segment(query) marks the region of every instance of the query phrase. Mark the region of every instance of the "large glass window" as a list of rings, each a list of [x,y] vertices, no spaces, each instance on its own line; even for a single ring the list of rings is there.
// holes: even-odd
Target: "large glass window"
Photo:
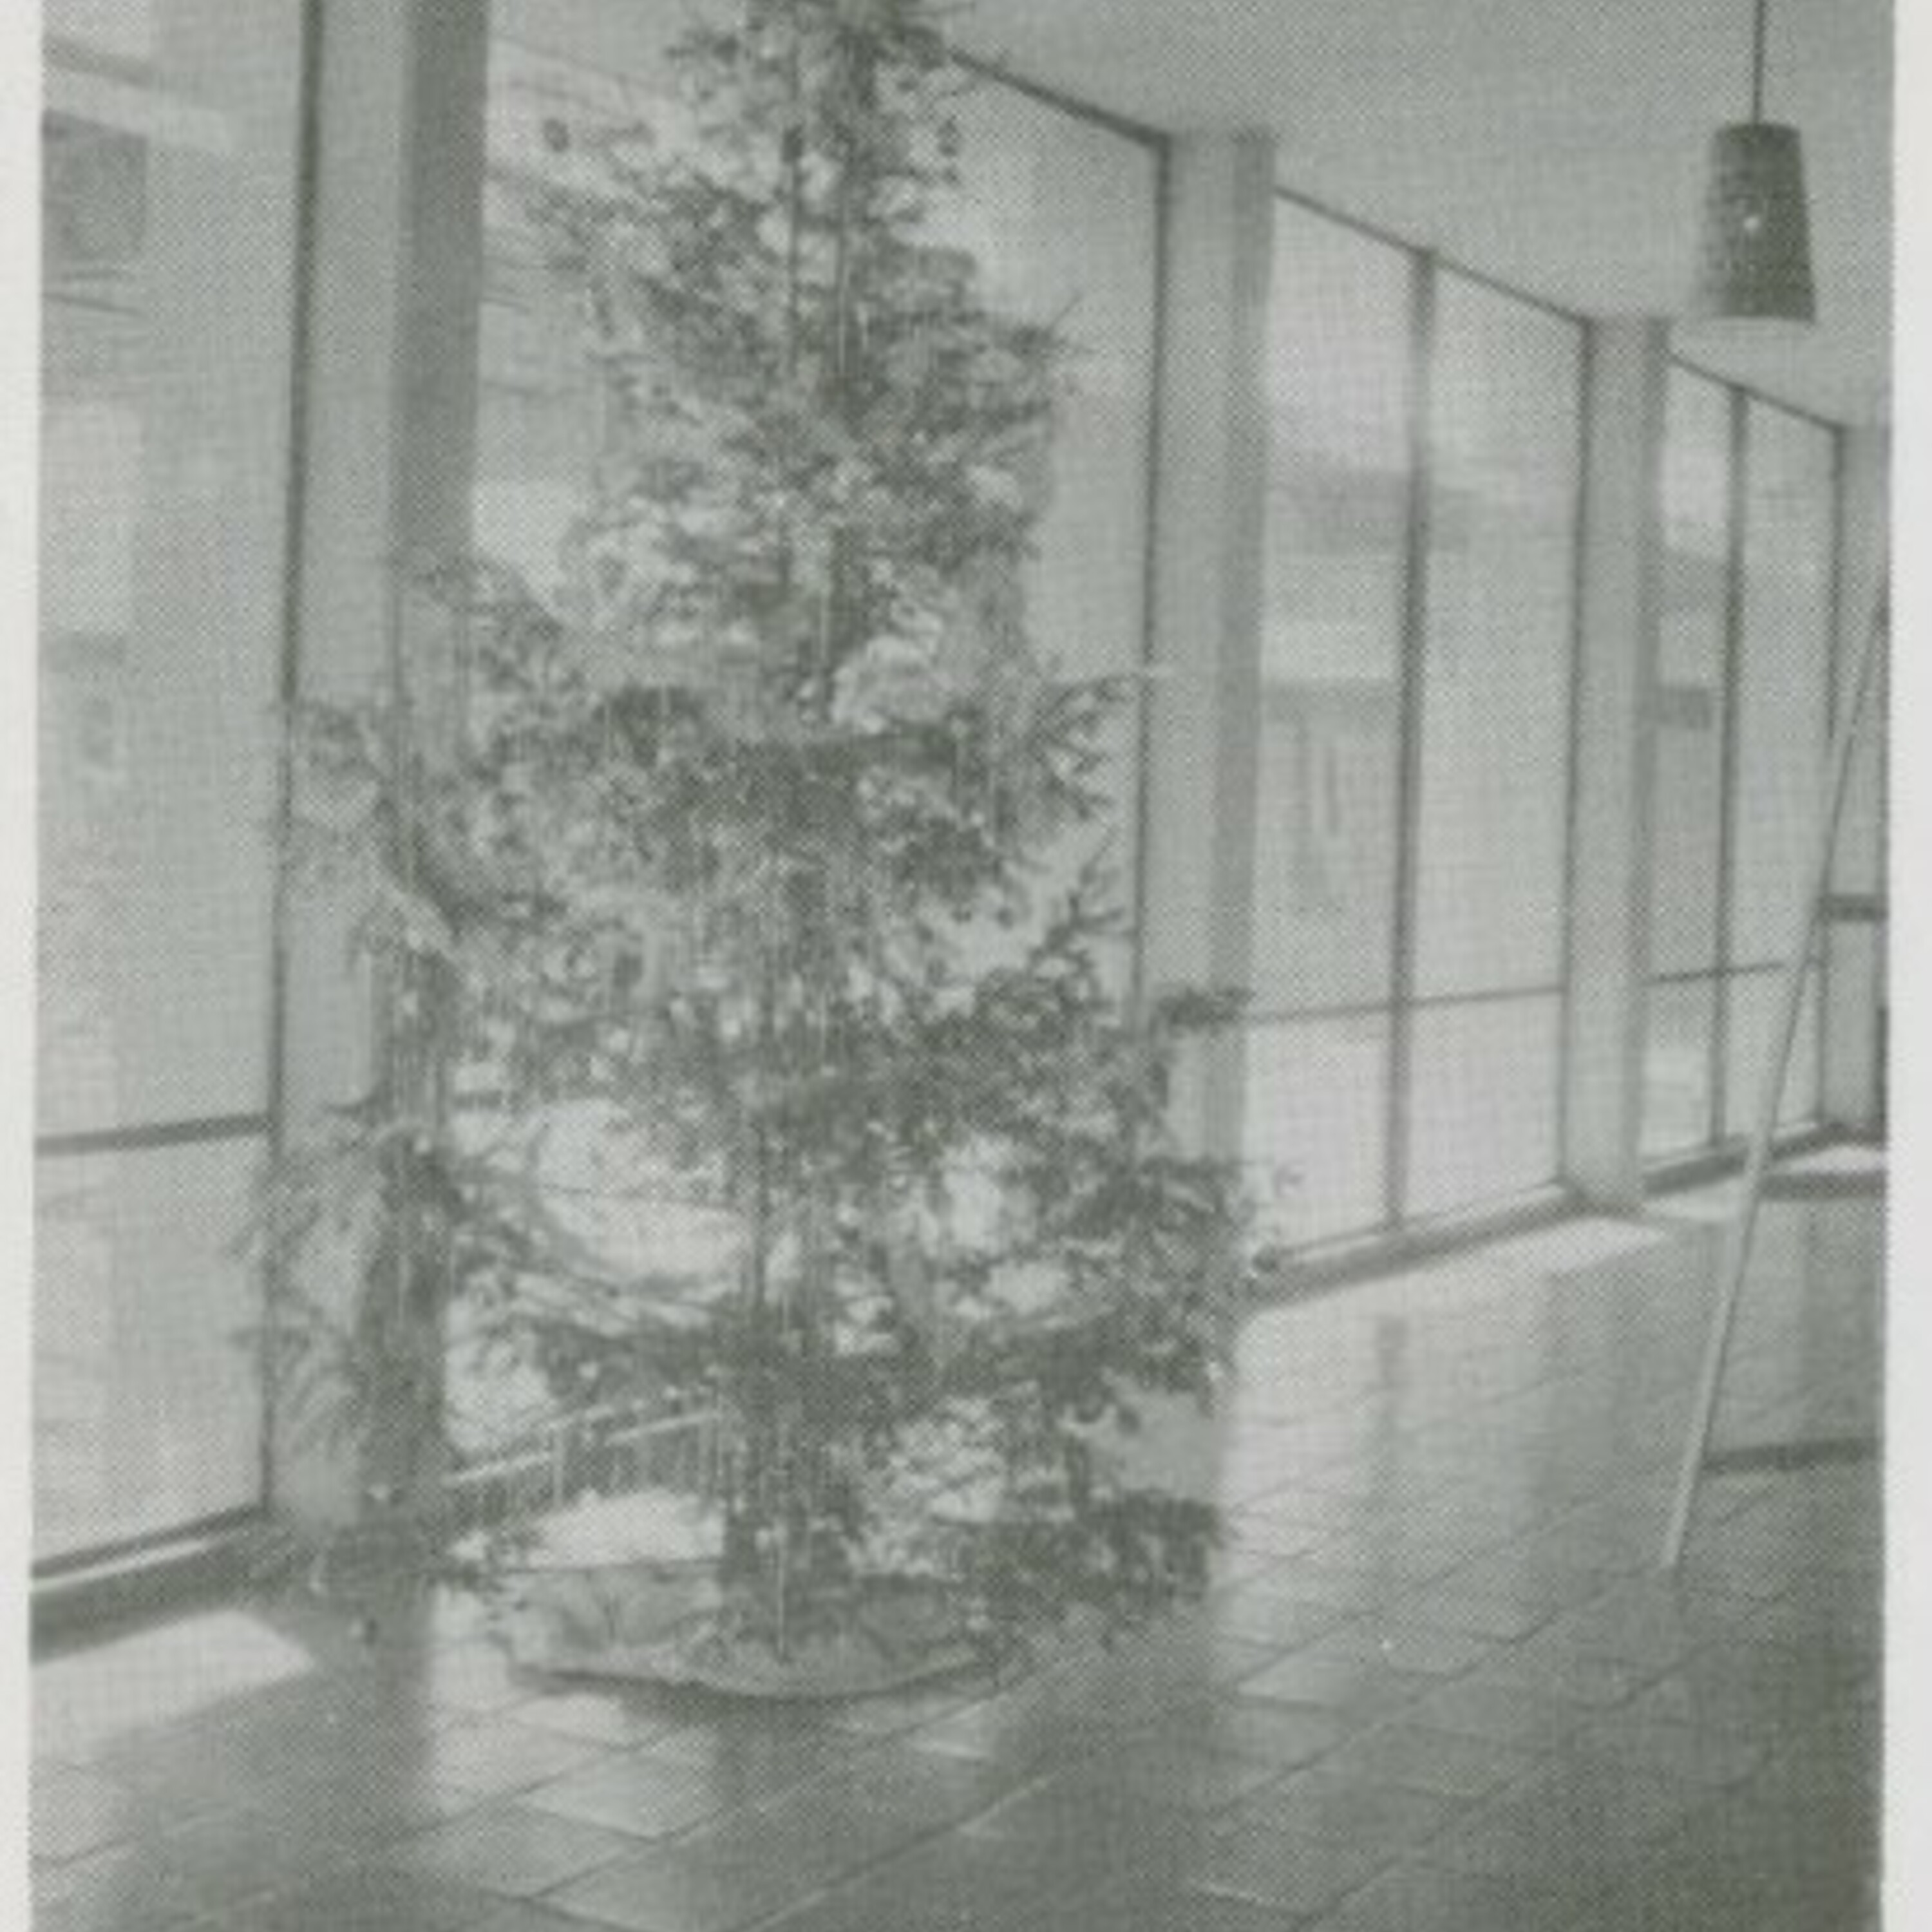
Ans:
[[[1251,980],[1257,1013],[1248,1054],[1246,1147],[1280,1238],[1299,1244],[1526,1190],[1554,1178],[1558,1163],[1557,1097],[1566,892],[1582,332],[1568,320],[1432,270],[1426,368],[1419,345],[1420,266],[1408,254],[1289,202],[1278,203],[1269,372],[1272,433]],[[1418,372],[1428,381],[1429,418],[1417,436]]]
[[[1672,371],[1664,454],[1665,601],[1657,703],[1653,962],[1643,1148],[1655,1158],[1749,1132],[1772,1046],[1781,961],[1794,934],[1823,796],[1832,633],[1835,449],[1829,429],[1680,369]],[[1819,1096],[1819,995],[1814,968],[1780,1106],[1787,1125],[1815,1117]]]
[[[1394,987],[1402,643],[1412,490],[1412,313],[1410,264],[1403,255],[1292,204],[1278,203],[1268,370],[1271,418],[1251,986],[1258,1020],[1247,1057],[1246,1144],[1281,1238],[1295,1244],[1375,1226],[1386,1217],[1388,1008]]]
[[[1264,1011],[1303,1012],[1386,1003],[1392,993],[1402,644],[1411,485],[1412,328],[1409,264],[1402,254],[1292,205],[1278,204],[1269,369],[1271,412],[1252,992]]]
[[[1406,1208],[1412,1216],[1426,1216],[1528,1192],[1556,1179],[1558,1160],[1558,1074],[1562,1017],[1561,998],[1549,994],[1424,1006],[1415,1016],[1410,1104],[1411,1156]]]
[[[1133,678],[1144,662],[1159,264],[1160,155],[1154,148],[1011,88],[986,82],[962,100],[962,181],[958,196],[934,209],[934,230],[970,251],[980,264],[987,299],[1006,313],[1058,328],[1067,349],[1066,386],[1055,416],[1046,501],[1028,598],[1034,646],[1055,673],[1071,679]],[[1130,912],[1138,856],[1140,722],[1137,698],[1114,712],[1100,782],[1106,806],[1090,830],[1065,842],[1046,870],[1042,890],[1070,880],[1080,862],[1099,850],[1116,881],[1118,904]],[[1131,962],[1126,944],[1113,955],[1116,982],[1124,989]]]
[[[976,256],[989,300],[1009,313],[1058,327],[1068,348],[1068,379],[1056,421],[1028,613],[1035,648],[1068,678],[1130,677],[1143,662],[1159,254],[1160,158],[1155,148],[988,80],[966,92],[957,104],[963,143],[961,187],[932,208],[932,232]],[[564,546],[588,502],[604,399],[569,294],[547,268],[525,192],[532,184],[566,178],[600,131],[643,122],[662,141],[680,139],[680,112],[667,92],[664,51],[687,18],[676,0],[494,0],[490,65],[487,258],[476,528],[479,545],[544,590],[559,584]],[[1131,704],[1116,716],[1102,781],[1111,808],[1101,831],[1125,902],[1136,862],[1138,718]]]
[[[1660,1158],[1702,1148],[1711,1138],[1717,1098],[1714,1088],[1718,986],[1715,976],[1706,974],[1676,980],[1654,979],[1649,992],[1642,1150],[1646,1156]]]
[[[1579,445],[1580,329],[1568,320],[1445,274],[1438,283],[1432,370],[1426,646],[1418,856],[1416,992],[1424,998],[1509,989],[1549,992],[1561,981],[1564,914]]]
[[[986,299],[1006,314],[1057,328],[1067,351],[1027,592],[1030,640],[1044,663],[1067,679],[1123,678],[1131,693],[1144,658],[1160,248],[1160,149],[988,78],[959,95],[960,184],[934,198],[927,214],[932,238],[968,250],[978,262]],[[665,53],[691,16],[680,0],[492,0],[487,110],[486,238],[475,520],[478,547],[517,569],[540,596],[566,596],[571,548],[595,501],[610,398],[568,278],[554,272],[530,188],[603,179],[590,152],[604,134],[642,125],[662,148],[692,139]],[[1096,824],[1050,856],[1034,886],[1042,899],[1100,844],[1123,910],[1130,912],[1137,861],[1140,723],[1136,694],[1114,716],[1099,782],[1106,805]],[[474,1441],[507,1427],[530,1392],[476,1360],[458,1336],[451,1374],[459,1430]],[[1130,936],[1108,956],[1123,990],[1131,974]],[[974,937],[1003,954],[1010,940],[992,933]]]
[[[1555,1179],[1560,1160],[1557,1111],[1568,855],[1568,805],[1580,446],[1581,329],[1568,320],[1445,274],[1436,283],[1428,443],[1427,559],[1414,860],[1415,1028],[1407,1211],[1419,1214],[1524,1191]]]
[[[1726,676],[1731,596],[1732,423],[1729,394],[1717,383],[1673,368],[1667,392],[1662,484],[1664,560],[1653,772],[1652,994],[1646,1054],[1643,1148],[1658,1156],[1705,1144],[1713,1134],[1722,848],[1724,838]]]
[[[1787,953],[1823,795],[1834,526],[1834,451],[1831,434],[1820,426],[1755,402],[1748,408],[1748,464],[1743,506],[1742,625],[1737,680],[1737,749],[1726,966],[1735,970],[1780,962]]]
[[[268,1099],[277,699],[284,578],[302,10],[299,0],[47,0],[44,167],[38,1122],[35,1556],[43,1560],[166,1530],[257,1500],[261,1462],[260,1386],[238,1336],[256,1312],[250,1275],[225,1249],[244,1210]]]
[[[1387,1149],[1391,1015],[1385,1010],[1258,1022],[1249,1031],[1246,1070],[1247,1114],[1244,1148],[1250,1182],[1268,1232],[1285,1244],[1303,1246],[1381,1226],[1387,1215]]]
[[[1789,953],[1809,878],[1824,797],[1833,622],[1835,451],[1832,433],[1822,426],[1756,401],[1748,405],[1740,647],[1736,681],[1736,746],[1726,966],[1732,976],[1730,1055],[1734,1064],[1724,1126],[1732,1134],[1750,1131],[1774,1022],[1778,968]],[[1814,965],[1781,1100],[1780,1118],[1793,1122],[1815,1118],[1819,1097],[1817,970]]]

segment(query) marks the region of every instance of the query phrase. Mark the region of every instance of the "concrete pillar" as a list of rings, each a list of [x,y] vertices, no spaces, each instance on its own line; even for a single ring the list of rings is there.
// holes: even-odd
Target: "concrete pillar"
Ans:
[[[1272,268],[1275,147],[1268,136],[1220,133],[1183,135],[1172,143],[1166,177],[1156,501],[1142,978],[1150,994],[1181,986],[1239,988],[1249,979],[1268,454],[1267,322]],[[1243,1052],[1232,1034],[1205,1048],[1188,1069],[1178,1098],[1177,1124],[1195,1150],[1227,1157],[1240,1150]]]
[[[316,700],[353,700],[378,691],[395,650],[416,650],[427,628],[448,622],[430,598],[407,588],[409,564],[461,553],[468,541],[482,284],[482,215],[488,10],[466,0],[362,0],[353,12],[320,8],[304,392],[301,401],[294,694]],[[330,1108],[366,1092],[374,1066],[371,988],[350,960],[344,909],[299,896],[284,910],[275,1126],[284,1146],[298,1145]],[[360,1454],[328,1448],[286,1415],[277,1418],[272,1503],[281,1512],[311,1522],[341,1524],[364,1513],[373,1476]],[[346,1300],[353,1286],[324,1272],[309,1292]]]
[[[1644,1082],[1646,1005],[1650,968],[1654,732],[1661,584],[1660,467],[1668,362],[1667,328],[1660,321],[1618,318],[1592,324],[1586,392],[1584,527],[1582,538],[1574,886],[1570,913],[1572,970],[1564,1093],[1567,1179],[1592,1204],[1615,1210],[1636,1208],[1643,1194],[1640,1147]]]
[[[1822,1111],[1827,1123],[1864,1133],[1876,1130],[1882,1118],[1883,1044],[1880,1026],[1887,933],[1884,926],[1839,925],[1828,932]],[[1889,503],[1889,439],[1884,429],[1866,427],[1844,431],[1840,446],[1840,546],[1834,661],[1834,723],[1845,718],[1886,568]],[[1887,686],[1881,672],[1870,700],[1834,861],[1833,890],[1846,894],[1882,894],[1885,884],[1886,848],[1883,832],[1884,746]]]

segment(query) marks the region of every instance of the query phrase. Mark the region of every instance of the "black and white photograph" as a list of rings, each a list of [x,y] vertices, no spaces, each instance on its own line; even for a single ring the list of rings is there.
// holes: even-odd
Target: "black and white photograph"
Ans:
[[[1888,1377],[1932,1336],[1887,1233],[1894,1079],[1894,512],[1897,31],[1892,0],[10,0],[8,293],[26,353],[0,408],[22,507],[4,775],[10,938],[6,1297],[17,1318],[22,1909],[45,1932],[1906,1932],[1898,1662],[1932,1614],[1886,1424]]]

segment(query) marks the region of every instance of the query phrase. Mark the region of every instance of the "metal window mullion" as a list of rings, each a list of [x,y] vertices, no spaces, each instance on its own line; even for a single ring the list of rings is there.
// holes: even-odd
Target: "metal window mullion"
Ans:
[[[1400,632],[1397,782],[1390,992],[1390,1036],[1386,1097],[1384,1195],[1388,1223],[1399,1226],[1406,1217],[1411,1154],[1409,1131],[1414,1054],[1418,878],[1432,475],[1429,458],[1436,336],[1437,265],[1432,255],[1420,252],[1411,257],[1408,476],[1402,556],[1402,594]]]
[[[955,44],[947,47],[947,59],[977,84],[992,87],[1034,101],[1076,122],[1102,129],[1123,140],[1150,149],[1164,150],[1171,139],[1170,132],[1160,126],[1117,111],[1018,71],[1006,61],[985,58]]]
[[[1728,391],[1772,411],[1828,430],[1836,430],[1846,425],[1819,411],[1775,394],[1753,382],[1738,380],[1678,352],[1670,358],[1673,365],[1702,381]]]
[[[1244,1022],[1252,1028],[1291,1026],[1386,1018],[1390,1010],[1390,1001],[1384,999],[1326,1002],[1304,1006],[1249,1005],[1244,1013]],[[1505,1004],[1516,1001],[1560,1000],[1563,989],[1559,982],[1534,982],[1412,995],[1408,1004],[1418,1014],[1449,1009]]]
[[[1293,184],[1276,182],[1276,196],[1323,220],[1388,249],[1412,256],[1421,252],[1414,238],[1404,236]],[[1440,271],[1544,314],[1582,327],[1587,320],[1585,313],[1549,296],[1511,283],[1438,248],[1428,250],[1429,257]]]
[[[266,1505],[257,1503],[221,1510],[159,1530],[140,1532],[32,1560],[28,1568],[31,1582],[34,1587],[59,1585],[82,1573],[122,1564],[131,1565],[171,1549],[245,1530],[263,1520]]]
[[[271,913],[266,1137],[268,1159],[280,1160],[288,1140],[291,970],[290,922],[295,896],[288,850],[294,819],[296,772],[292,725],[302,687],[302,643],[309,475],[306,458],[310,418],[309,380],[315,299],[315,239],[319,214],[322,107],[321,80],[326,18],[323,0],[303,0],[299,118],[297,138],[294,290],[290,320],[288,472],[284,482],[284,585],[278,673],[280,724],[277,748],[274,812],[274,871]],[[273,1508],[277,1496],[280,1419],[278,1327],[286,1261],[272,1243],[262,1252],[261,1330],[258,1351],[261,1410],[259,1489],[263,1508]]]
[[[1596,336],[1588,327],[1577,327],[1576,388],[1575,395],[1574,488],[1572,494],[1569,691],[1568,695],[1564,848],[1560,932],[1558,1035],[1556,1067],[1556,1175],[1570,1172],[1570,1073],[1574,1042],[1578,833],[1580,811],[1585,646],[1584,604],[1586,531],[1588,526],[1592,419],[1590,406]]]
[[[1135,681],[1135,783],[1132,806],[1129,994],[1130,1011],[1144,1012],[1147,998],[1146,935],[1148,925],[1152,784],[1155,748],[1154,694],[1160,662],[1159,536],[1161,521],[1162,439],[1164,428],[1166,374],[1170,341],[1168,308],[1172,147],[1164,138],[1155,148],[1153,326],[1150,345],[1149,404],[1145,464],[1142,570],[1143,603],[1139,654],[1142,676]]]
[[[1674,968],[1659,972],[1652,976],[1651,983],[1654,987],[1666,989],[1702,986],[1713,982],[1720,976],[1718,969],[1710,967],[1700,967],[1694,968]]]
[[[1848,438],[1843,429],[1831,429],[1831,542],[1824,664],[1823,743],[1819,762],[1821,774],[1828,764],[1840,714],[1839,686],[1844,635],[1843,614],[1848,540],[1845,506]],[[1821,1120],[1827,1116],[1834,942],[1829,927],[1821,927],[1817,944],[1818,970],[1816,986],[1816,1114]],[[1834,849],[1827,882],[1836,883],[1841,861],[1840,851]]]
[[[268,1137],[272,1127],[271,1117],[260,1112],[131,1124],[103,1129],[56,1132],[37,1136],[34,1151],[36,1160],[88,1159],[118,1154],[136,1154]]]
[[[1745,501],[1749,461],[1748,398],[1734,386],[1726,392],[1730,413],[1726,460],[1724,619],[1720,686],[1719,820],[1715,912],[1715,996],[1711,1053],[1710,1144],[1717,1144],[1725,1134],[1725,1096],[1731,1053],[1732,1004],[1730,983],[1735,923],[1733,902],[1740,799],[1740,706],[1744,634]]]

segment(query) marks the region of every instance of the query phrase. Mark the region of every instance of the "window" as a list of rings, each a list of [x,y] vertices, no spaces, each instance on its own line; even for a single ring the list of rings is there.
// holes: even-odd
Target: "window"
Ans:
[[[1558,1076],[1562,1018],[1562,999],[1552,994],[1423,1006],[1415,1014],[1408,1118],[1412,1148],[1406,1205],[1410,1216],[1425,1216],[1529,1192],[1556,1179],[1558,1160]]]
[[[1412,348],[1411,272],[1406,256],[1294,205],[1278,202],[1268,368],[1271,422],[1250,988],[1257,1012],[1247,1053],[1246,1149],[1276,1233],[1294,1244],[1379,1225],[1387,1215],[1387,1113],[1394,974],[1402,691],[1400,672],[1412,479]]]
[[[1680,980],[1654,979],[1649,992],[1642,1148],[1646,1156],[1660,1157],[1702,1148],[1711,1140],[1716,1103],[1714,1046],[1717,1036],[1718,984],[1715,975],[1703,974]]]
[[[1244,1150],[1249,1181],[1269,1234],[1287,1244],[1304,1245],[1374,1228],[1387,1219],[1387,1113],[1392,1017],[1383,1010],[1262,1022],[1250,1030],[1246,1064],[1246,1109]]]
[[[44,1561],[171,1529],[258,1500],[262,1428],[260,1382],[239,1336],[256,1313],[250,1271],[230,1250],[248,1208],[268,1087],[274,815],[296,244],[296,155],[302,49],[300,0],[264,0],[241,10],[215,0],[48,0],[44,184],[40,841],[35,1557]]]
[[[1160,250],[1160,148],[992,80],[983,79],[960,98],[961,186],[934,199],[928,217],[933,238],[970,250],[978,262],[987,300],[1009,314],[1058,326],[1070,351],[1028,590],[1030,634],[1042,660],[1070,680],[1134,676],[1144,662]],[[689,139],[665,55],[688,16],[676,0],[493,0],[488,88],[485,255],[474,520],[478,544],[551,599],[566,595],[569,548],[592,502],[608,400],[568,282],[550,267],[527,188],[572,179],[599,134],[643,124],[663,146]],[[1136,700],[1114,717],[1100,782],[1107,806],[1090,830],[1130,912],[1137,862],[1140,724]],[[511,1426],[538,1391],[477,1358],[458,1336],[452,1352],[452,1402],[470,1447]],[[1042,866],[1042,897],[1070,878],[1090,850],[1068,846]],[[1123,990],[1131,974],[1129,939],[1112,961]]]
[[[1771,1056],[1781,970],[1795,934],[1823,802],[1832,624],[1834,444],[1828,429],[1755,401],[1748,406],[1742,562],[1742,629],[1736,682],[1737,741],[1726,966],[1731,975],[1730,1079],[1724,1120],[1726,1132],[1748,1133],[1754,1124],[1762,1073]],[[1816,1117],[1819,1098],[1817,972],[1814,966],[1783,1093],[1780,1119],[1794,1123]]]
[[[1749,1133],[1773,1046],[1783,960],[1795,932],[1823,795],[1833,627],[1836,451],[1831,430],[1682,370],[1672,371],[1664,456],[1665,606],[1657,699],[1655,898],[1643,1148],[1655,1158]],[[1820,1001],[1814,966],[1783,1093],[1779,1118],[1790,1125],[1815,1117],[1819,1104]]]
[[[1726,391],[1681,368],[1671,370],[1667,393],[1663,471],[1663,592],[1655,710],[1652,1004],[1646,1055],[1643,1149],[1656,1156],[1706,1144],[1714,1133],[1721,858],[1724,834],[1728,645],[1730,620],[1732,497],[1731,410]]]
[[[1257,1014],[1248,1049],[1246,1147],[1279,1238],[1294,1245],[1534,1189],[1557,1173],[1582,337],[1574,322],[1420,264],[1406,253],[1286,201],[1278,203],[1270,365],[1272,438],[1251,981]],[[1418,370],[1427,380],[1428,419],[1418,436]],[[1425,305],[1434,309],[1425,370],[1418,342]]]
[[[1424,1213],[1521,1192],[1555,1180],[1560,1161],[1557,1115],[1567,880],[1582,334],[1571,321],[1444,273],[1437,280],[1429,427],[1428,543],[1414,873],[1414,1092],[1409,1109],[1410,1212]]]
[[[1411,308],[1408,263],[1402,255],[1292,205],[1278,205],[1269,374],[1272,416],[1262,655],[1263,694],[1252,987],[1257,1005],[1268,1013],[1304,1013],[1387,1002],[1392,992],[1400,662],[1410,483]]]
[[[1160,156],[1156,148],[990,80],[971,88],[960,101],[963,186],[932,208],[933,233],[976,254],[989,299],[1013,314],[1058,326],[1070,348],[1068,388],[1057,422],[1028,614],[1041,657],[1070,679],[1132,676],[1143,663],[1159,255]],[[568,175],[579,148],[599,131],[644,121],[663,140],[678,140],[678,108],[668,97],[664,52],[686,17],[675,1],[585,0],[563,8],[536,0],[494,0],[489,82],[488,233],[476,527],[478,544],[543,590],[558,586],[563,547],[580,513],[598,446],[602,395],[584,357],[583,330],[566,290],[547,268],[520,190],[530,183]],[[1114,720],[1104,784],[1111,808],[1101,833],[1126,906],[1136,862],[1139,724],[1131,706]]]
[[[1824,428],[1759,403],[1750,404],[1746,419],[1748,464],[1743,502],[1742,625],[1736,686],[1736,762],[1726,966],[1734,971],[1780,964],[1787,956],[1823,797],[1834,521],[1832,436]]]
[[[962,102],[963,191],[957,202],[935,210],[935,230],[975,254],[990,301],[1008,313],[1059,328],[1069,349],[1068,388],[1057,416],[1028,614],[1034,646],[1046,664],[1070,679],[1132,677],[1144,662],[1159,264],[1160,157],[1156,148],[1010,88],[986,82]],[[1094,831],[1129,910],[1138,842],[1139,718],[1134,704],[1115,714],[1102,784],[1109,807]],[[1070,849],[1064,855],[1068,871],[1085,854]]]

